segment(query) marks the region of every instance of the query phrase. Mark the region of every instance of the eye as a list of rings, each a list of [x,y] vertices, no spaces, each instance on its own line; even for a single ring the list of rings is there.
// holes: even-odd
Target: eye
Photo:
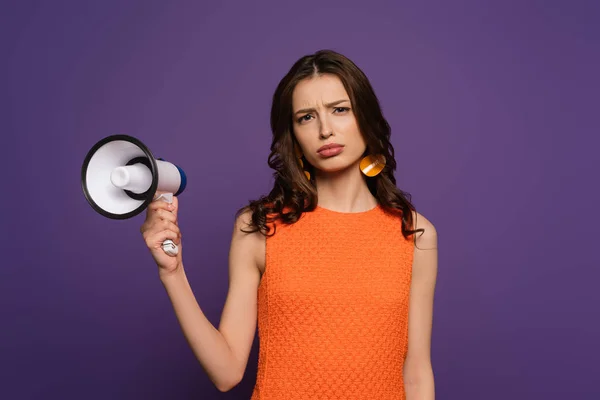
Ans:
[[[308,121],[307,117],[312,117],[310,116],[312,115],[308,114],[306,115],[305,115],[297,119],[297,122],[300,123],[304,121]]]
[[[335,110],[341,110],[340,112],[350,111],[349,110],[349,108],[347,107],[336,107]]]

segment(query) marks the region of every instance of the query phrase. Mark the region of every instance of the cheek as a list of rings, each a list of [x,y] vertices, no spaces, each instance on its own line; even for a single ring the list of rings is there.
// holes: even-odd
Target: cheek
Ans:
[[[347,143],[348,144],[357,144],[364,143],[364,140],[361,134],[357,124],[354,118],[344,118],[337,121],[336,130],[343,135],[342,136]]]
[[[346,115],[342,116],[338,116],[337,118],[332,118],[332,124],[339,129],[343,133],[348,133],[353,132],[358,130],[358,125],[353,115]]]
[[[310,128],[308,129],[305,127],[303,127],[299,129],[296,128],[294,134],[295,137],[297,142],[299,143],[301,148],[305,151],[310,151],[311,144],[311,140],[312,136],[314,136],[311,132]]]

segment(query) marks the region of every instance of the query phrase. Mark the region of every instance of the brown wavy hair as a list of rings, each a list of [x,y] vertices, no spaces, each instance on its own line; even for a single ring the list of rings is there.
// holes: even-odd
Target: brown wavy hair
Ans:
[[[332,50],[320,50],[313,54],[304,56],[294,63],[290,70],[279,83],[273,95],[270,119],[272,138],[268,164],[274,171],[274,185],[269,194],[252,201],[236,213],[236,217],[246,212],[251,211],[250,229],[243,232],[260,232],[268,236],[275,233],[275,225],[270,223],[277,221],[288,225],[296,222],[305,211],[313,211],[317,204],[317,195],[314,178],[314,168],[304,159],[304,168],[311,173],[311,181],[307,179],[302,168],[296,159],[295,149],[298,145],[293,135],[292,104],[292,94],[297,84],[304,79],[323,74],[334,74],[341,80],[349,96],[359,128],[367,144],[365,154],[383,154],[386,159],[385,169],[375,177],[367,178],[367,184],[370,191],[385,211],[401,216],[402,220],[401,229],[403,236],[407,238],[420,230],[413,230],[413,212],[415,208],[410,200],[410,195],[396,187],[396,181],[394,174],[396,163],[394,149],[390,141],[391,128],[382,113],[379,102],[367,77],[351,60],[339,53]]]

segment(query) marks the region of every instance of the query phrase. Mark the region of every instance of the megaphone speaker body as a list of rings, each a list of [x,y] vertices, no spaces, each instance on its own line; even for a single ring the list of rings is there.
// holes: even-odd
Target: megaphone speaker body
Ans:
[[[155,198],[157,192],[172,194],[177,196],[183,192],[187,184],[187,179],[183,170],[178,166],[162,159],[156,159],[145,144],[138,139],[127,135],[112,135],[101,140],[92,147],[86,156],[82,167],[81,176],[82,189],[87,200],[94,210],[105,217],[113,219],[125,219],[134,217],[144,211]],[[173,199],[167,195],[161,198],[166,201]]]

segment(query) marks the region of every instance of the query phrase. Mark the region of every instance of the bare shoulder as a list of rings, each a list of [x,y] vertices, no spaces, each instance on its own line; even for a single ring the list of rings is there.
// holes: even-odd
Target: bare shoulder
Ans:
[[[258,232],[254,232],[248,233],[244,231],[250,231],[252,219],[252,213],[250,210],[246,210],[238,215],[235,219],[234,224],[234,230],[233,234],[242,237],[249,235],[252,236],[257,236],[256,233],[261,234]]]
[[[246,230],[250,227],[252,214],[250,210],[246,210],[238,215],[235,219],[234,224],[234,235],[239,234],[243,234],[242,230]]]
[[[257,231],[251,232],[251,220],[252,216],[251,211],[245,211],[239,214],[235,219],[232,235],[232,249],[238,253],[243,253],[247,255],[252,255],[252,258],[255,262],[256,267],[262,272],[264,270],[265,258],[265,237],[261,232]]]
[[[413,211],[413,220],[416,230],[420,230],[415,235],[416,240],[415,241],[417,249],[415,250],[426,250],[437,249],[438,241],[436,228],[432,222],[419,212]]]

